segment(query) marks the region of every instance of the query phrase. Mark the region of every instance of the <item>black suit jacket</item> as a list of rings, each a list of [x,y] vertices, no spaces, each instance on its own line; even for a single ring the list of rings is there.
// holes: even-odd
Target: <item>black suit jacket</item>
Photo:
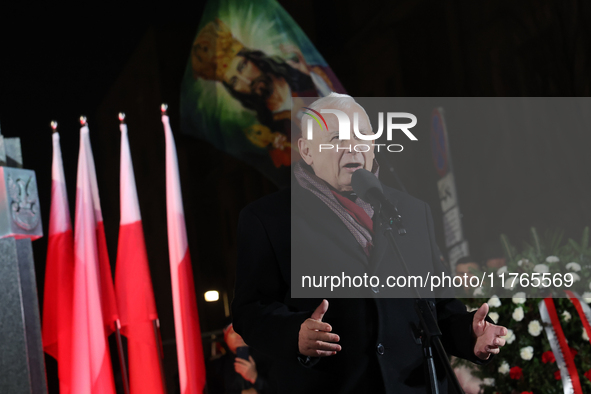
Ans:
[[[294,244],[294,259],[305,258],[307,252],[316,248],[329,251],[327,259],[363,272],[391,273],[399,271],[390,246],[375,239],[376,245],[369,259],[339,218],[314,195],[296,184],[293,191],[297,199],[291,204],[291,190],[287,189],[261,199],[246,207],[241,213],[239,224],[239,240],[235,295],[232,305],[234,328],[244,339],[247,344],[274,358],[270,378],[275,379],[281,393],[425,393],[425,388],[422,348],[414,339],[412,324],[418,325],[413,299],[382,299],[373,297],[368,293],[367,298],[328,298],[329,308],[322,321],[329,322],[341,339],[342,350],[333,356],[315,359],[306,363],[298,355],[298,337],[300,326],[318,306],[323,299],[291,298],[291,230],[297,233],[299,242],[306,243],[306,247],[299,248]],[[431,260],[435,269],[440,269],[439,251],[435,242],[431,213],[427,204],[404,193],[384,186],[386,197],[396,203],[408,232],[399,246],[406,261],[418,258]],[[473,353],[472,313],[467,313],[464,304],[454,299],[439,299],[435,302],[438,322],[443,334],[442,341],[448,353],[479,363],[483,363]],[[440,392],[447,393],[447,385],[442,366],[438,366]],[[315,230],[325,225],[334,231],[328,232]],[[323,211],[309,210],[310,204]]]

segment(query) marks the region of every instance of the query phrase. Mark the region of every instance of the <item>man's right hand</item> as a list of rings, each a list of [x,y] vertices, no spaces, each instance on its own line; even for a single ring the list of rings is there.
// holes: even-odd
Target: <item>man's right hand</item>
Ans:
[[[298,344],[299,351],[302,355],[314,357],[324,357],[334,355],[341,350],[341,346],[336,343],[340,340],[339,335],[331,333],[332,327],[327,323],[321,321],[328,308],[328,300],[323,300],[310,317],[303,322],[300,328]]]

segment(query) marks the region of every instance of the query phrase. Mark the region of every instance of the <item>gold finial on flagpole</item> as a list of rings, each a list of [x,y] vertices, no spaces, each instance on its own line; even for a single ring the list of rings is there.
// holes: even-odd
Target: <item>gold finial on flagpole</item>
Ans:
[[[168,104],[164,103],[162,104],[161,105],[161,111],[162,115],[167,115]]]
[[[52,129],[52,133],[56,133],[57,132],[58,122],[54,120],[52,120],[50,124],[50,125]]]
[[[82,115],[80,117],[80,122],[81,126],[85,126],[87,124],[87,120],[86,116]]]
[[[121,124],[125,124],[125,122],[126,114],[124,112],[120,112],[118,115],[119,120]]]

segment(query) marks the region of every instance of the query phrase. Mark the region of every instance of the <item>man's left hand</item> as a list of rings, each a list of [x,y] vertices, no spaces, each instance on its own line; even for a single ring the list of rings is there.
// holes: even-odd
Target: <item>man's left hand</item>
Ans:
[[[490,323],[485,320],[489,310],[488,304],[484,303],[475,313],[473,319],[473,332],[476,338],[476,343],[474,347],[474,354],[479,358],[486,361],[490,356],[490,354],[498,354],[500,351],[500,347],[505,346],[505,340],[503,336],[507,335],[507,328]]]
[[[245,360],[241,358],[235,358],[235,368],[236,372],[240,374],[244,379],[254,384],[258,376],[254,359],[249,355],[249,360]]]

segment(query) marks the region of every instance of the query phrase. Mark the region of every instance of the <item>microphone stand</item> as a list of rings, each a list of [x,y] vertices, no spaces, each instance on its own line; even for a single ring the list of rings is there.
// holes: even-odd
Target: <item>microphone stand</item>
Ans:
[[[429,382],[427,389],[429,394],[439,394],[439,389],[433,355],[433,347],[435,348],[438,358],[443,365],[447,376],[454,388],[456,393],[460,394],[464,393],[451,366],[449,359],[440,339],[442,335],[432,310],[433,306],[426,300],[421,297],[417,289],[413,288],[416,294],[415,310],[420,320],[420,326],[416,335],[417,342],[422,344],[424,361],[426,366],[425,370],[426,378]],[[393,232],[392,224],[396,226],[399,235],[405,235],[406,231],[401,221],[401,217],[398,212],[395,206],[388,204],[377,204],[379,214],[385,225],[384,234],[389,240],[401,262],[407,276],[411,276],[408,267],[397,245]]]

